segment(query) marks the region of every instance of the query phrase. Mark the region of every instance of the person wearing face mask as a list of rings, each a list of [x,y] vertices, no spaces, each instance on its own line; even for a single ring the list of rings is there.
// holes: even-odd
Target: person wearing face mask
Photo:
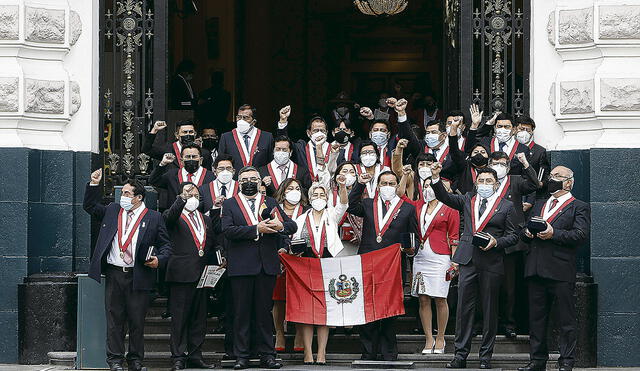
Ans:
[[[530,352],[530,364],[517,369],[521,371],[544,371],[549,357],[547,342],[547,326],[551,311],[555,314],[555,329],[559,331],[558,342],[559,354],[558,365],[559,371],[572,371],[575,362],[576,334],[575,284],[576,280],[576,251],[589,240],[591,221],[589,204],[575,198],[571,192],[574,185],[574,176],[572,170],[563,166],[557,166],[551,172],[548,182],[549,197],[545,199],[538,199],[532,209],[532,216],[540,217],[547,223],[544,231],[533,234],[526,227],[521,238],[530,245],[525,260],[525,277],[528,285]]]
[[[383,121],[389,123],[388,127],[392,137],[394,137],[397,133],[397,114],[393,108],[397,100],[394,98],[390,97],[388,93],[381,93],[377,105],[373,110],[368,107],[360,107],[360,116],[368,122],[368,127],[371,127],[374,121]]]
[[[272,133],[261,130],[257,128],[256,109],[248,104],[243,104],[238,109],[236,117],[236,128],[228,132],[223,133],[220,139],[218,154],[228,154],[232,156],[236,172],[244,166],[253,166],[257,168],[264,166],[273,159],[273,153],[274,143]]]
[[[221,217],[222,232],[225,236],[226,244],[227,273],[231,284],[234,310],[233,340],[236,362],[233,369],[246,369],[249,365],[249,360],[252,350],[251,344],[255,344],[255,351],[260,355],[262,368],[275,369],[283,366],[275,360],[275,351],[273,339],[272,296],[275,285],[276,275],[280,273],[280,265],[278,251],[281,244],[281,235],[292,235],[297,229],[296,224],[282,210],[275,199],[262,195],[259,191],[261,180],[259,172],[255,167],[247,166],[238,171],[238,180],[241,192],[235,196],[227,199],[223,203]]]
[[[372,197],[376,194],[377,188],[376,187],[379,175],[383,172],[390,171],[390,168],[379,163],[378,159],[379,157],[379,153],[376,145],[372,141],[366,140],[361,142],[359,157],[361,163],[357,166],[356,170],[359,176],[365,174],[367,180],[364,197]]]
[[[100,283],[102,274],[105,276],[106,348],[107,363],[111,371],[124,371],[123,364],[125,360],[125,325],[129,330],[128,350],[126,360],[129,370],[139,371],[143,370],[144,348],[144,324],[147,311],[157,279],[157,269],[165,266],[172,252],[171,242],[162,216],[159,212],[147,208],[144,202],[145,188],[139,181],[130,178],[123,186],[119,202],[106,205],[101,204],[102,196],[102,168],[91,173],[91,178],[85,189],[83,208],[102,226],[90,261],[89,277]],[[145,259],[153,246],[152,257]]]
[[[405,235],[411,233],[418,237],[418,228],[415,207],[397,195],[399,180],[398,176],[390,171],[384,171],[379,176],[377,182],[377,189],[374,198],[362,198],[365,185],[370,180],[364,174],[360,174],[358,181],[349,195],[349,207],[346,212],[363,218],[362,238],[359,246],[358,255],[384,248],[402,241]],[[393,326],[394,318],[390,317],[361,326],[360,331],[360,338],[363,350],[362,355],[362,360],[376,360],[380,354],[383,360],[388,361],[397,360],[398,353],[395,330]],[[414,250],[402,250],[408,256],[413,256]]]
[[[361,140],[360,138],[354,136],[354,130],[350,121],[345,119],[341,119],[332,131],[332,133],[334,140],[332,144],[338,144],[338,156],[335,164],[338,166],[346,161],[358,162],[358,150]]]
[[[391,167],[391,161],[392,153],[396,145],[396,141],[395,137],[391,137],[391,134],[388,121],[375,119],[370,127],[369,138],[377,147],[377,151],[379,155],[379,163],[386,167]]]
[[[408,110],[411,121],[417,123],[421,126],[426,126],[429,122],[444,119],[442,110],[438,109],[437,101],[431,96],[426,96],[423,98],[414,94],[414,97]]]
[[[337,256],[344,256],[353,255],[357,253],[359,242],[361,238],[362,228],[362,218],[355,216],[346,212],[338,224],[339,228],[339,234],[342,240],[343,248]],[[356,164],[352,162],[343,162],[338,168],[333,177],[331,188],[332,192],[329,193],[328,204],[331,207],[335,207],[339,202],[339,191],[340,185],[338,181],[338,177],[345,176],[345,186],[349,194],[357,181],[357,175]]]
[[[440,180],[441,166],[438,162],[432,166],[432,185],[436,198],[446,205],[462,213],[462,223],[464,227],[458,246],[452,260],[459,267],[458,296],[456,317],[455,358],[445,366],[449,368],[466,368],[466,357],[470,354],[476,301],[479,296],[482,307],[483,319],[483,335],[479,353],[480,369],[490,369],[497,328],[499,290],[504,276],[504,249],[517,243],[519,238],[513,221],[514,207],[512,202],[502,197],[497,191],[499,184],[497,173],[491,168],[483,168],[478,170],[475,184],[476,190],[462,195],[448,193]],[[480,231],[490,235],[490,241],[483,247],[473,245],[473,236]]]
[[[184,182],[191,182],[195,184],[199,187],[207,184],[214,180],[214,174],[201,166],[203,160],[201,148],[194,144],[190,144],[183,147],[181,154],[184,166],[181,168],[171,168],[168,165],[174,161],[174,156],[170,153],[166,153],[159,165],[151,173],[149,179],[149,184],[155,187],[167,190],[168,199],[173,201],[180,192],[180,184]]]
[[[465,147],[466,137],[468,133],[464,120],[464,113],[460,110],[452,110],[447,113],[445,119],[447,135],[451,135],[450,134],[451,125],[455,123],[457,128],[457,138],[458,148],[463,152],[465,151]]]
[[[293,144],[288,137],[280,135],[275,138],[275,146],[273,152],[274,159],[267,165],[259,169],[263,182],[266,186],[268,195],[275,195],[281,184],[288,178],[295,178],[300,180],[306,190],[311,185],[311,177],[308,170],[305,166],[300,166],[292,160],[292,152]]]
[[[420,181],[421,196],[417,201],[409,201],[415,205],[418,224],[420,247],[413,260],[413,275],[411,291],[412,296],[419,298],[419,312],[423,330],[426,336],[426,342],[422,354],[444,354],[445,340],[444,336],[449,315],[447,300],[450,281],[445,280],[447,269],[457,269],[456,264],[451,262],[451,257],[455,252],[459,238],[460,219],[458,211],[452,209],[438,201],[431,186],[431,175]],[[437,338],[433,340],[431,301],[432,297],[435,302],[437,313],[438,334]]]
[[[339,144],[330,144],[328,140],[328,130],[326,121],[320,116],[314,115],[308,122],[306,131],[307,139],[299,139],[293,143],[291,156],[294,162],[300,166],[306,168],[312,182],[321,182],[326,183],[329,179],[325,179],[329,173],[335,171]],[[279,113],[280,117],[277,132],[278,136],[288,136],[288,119],[291,112],[291,106],[286,106],[281,109]]]
[[[315,258],[330,258],[338,255],[343,247],[338,231],[339,225],[348,207],[348,200],[345,175],[339,175],[337,178],[339,193],[338,203],[333,207],[327,205],[329,189],[318,183],[313,183],[309,190],[309,197],[311,208],[295,219],[297,226],[297,230],[293,237],[295,239],[302,239],[306,241],[307,248],[301,255],[302,257]],[[314,364],[312,346],[314,330],[314,325],[301,323],[296,328],[301,330],[304,344],[304,364]],[[330,329],[326,326],[316,326],[318,350],[315,365],[326,365],[326,347]]]
[[[539,185],[535,171],[529,164],[526,157],[522,152],[515,156],[523,167],[523,175],[509,175],[510,160],[507,154],[503,152],[492,152],[489,158],[489,168],[495,169],[500,184],[496,192],[502,197],[512,202],[514,206],[513,219],[512,221],[520,231],[524,226],[525,218],[523,208],[523,196],[536,191]],[[522,257],[521,252],[526,250],[526,244],[520,241],[514,245],[505,248],[504,267],[504,279],[500,294],[499,313],[499,327],[508,338],[515,338],[517,334],[515,316],[516,294],[516,286],[517,278],[516,267],[520,265]],[[476,316],[476,328],[480,328],[480,316]]]
[[[300,181],[293,178],[287,178],[278,189],[274,197],[286,215],[294,221],[306,211],[309,209],[306,193]],[[286,275],[282,271],[277,277],[273,295],[274,306],[273,307],[273,316],[276,333],[275,344],[275,348],[276,352],[285,352],[285,346],[286,344],[284,326],[286,311]],[[304,346],[302,340],[302,330],[296,324],[296,332],[293,347],[293,352],[300,352],[304,351]],[[290,236],[282,236],[283,242],[280,247],[279,254],[286,253],[291,241]]]
[[[217,129],[210,127],[203,129],[201,135],[202,144],[202,148],[209,151],[212,163],[214,162],[218,154],[218,150],[219,138],[217,134]],[[210,169],[213,170],[213,168]]]
[[[196,127],[193,121],[189,120],[175,122],[176,127],[174,135],[175,140],[171,142],[165,137],[168,135],[166,131],[167,123],[164,121],[156,121],[150,131],[146,136],[141,151],[154,159],[161,161],[166,152],[174,155],[174,160],[170,166],[178,168],[184,166],[181,156],[183,146],[194,144],[199,140],[196,135],[197,131]],[[213,160],[209,149],[203,148],[202,153],[203,161],[202,166],[210,171]],[[173,202],[172,198],[169,202]]]
[[[180,370],[186,368],[214,368],[204,362],[202,352],[206,331],[207,303],[207,289],[196,288],[206,264],[225,265],[224,261],[218,261],[215,253],[217,236],[220,232],[219,217],[215,226],[210,218],[198,210],[200,195],[198,188],[193,182],[180,183],[181,192],[171,207],[162,213],[173,245],[173,252],[167,264],[165,280],[169,285],[170,294],[169,307],[171,313],[170,346],[173,365],[172,370]]]
[[[472,191],[474,188],[478,170],[487,167],[488,161],[488,151],[487,147],[480,143],[475,143],[471,144],[467,141],[466,147],[469,151],[468,157],[456,144],[458,139],[459,126],[459,122],[453,122],[449,128],[449,146],[451,150],[451,155],[456,169],[458,173],[456,177],[458,181],[454,184],[454,188],[462,194]]]
[[[476,105],[472,105],[471,110],[472,122],[467,139],[467,144],[472,147],[477,143],[481,143],[492,152],[499,151],[507,153],[510,159],[510,175],[518,175],[522,174],[522,166],[516,157],[516,153],[523,153],[529,157],[529,148],[517,141],[515,135],[516,131],[513,124],[513,119],[510,114],[501,112],[497,113],[481,127],[482,113]],[[486,127],[493,127],[493,137],[486,136],[482,137],[480,136]]]
[[[201,196],[201,210],[207,214],[213,209],[218,209],[224,200],[234,196],[239,192],[239,184],[233,179],[235,172],[233,164],[233,158],[229,155],[225,154],[217,157],[213,165],[213,172],[215,179],[209,183],[205,183],[199,187]]]
[[[529,149],[528,157],[531,165],[538,175],[542,180],[543,185],[537,193],[537,198],[546,198],[546,189],[545,185],[550,173],[550,166],[546,149],[534,141],[533,137],[536,126],[535,121],[531,118],[525,115],[523,115],[515,119],[516,131],[516,140]]]

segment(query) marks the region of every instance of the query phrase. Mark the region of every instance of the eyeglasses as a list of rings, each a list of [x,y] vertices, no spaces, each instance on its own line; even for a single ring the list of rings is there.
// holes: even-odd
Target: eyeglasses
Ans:
[[[217,167],[216,170],[217,172],[221,172],[226,170],[232,172],[233,172],[234,168],[232,166],[229,166],[225,167]]]
[[[564,181],[572,179],[574,177],[565,176],[557,174],[551,174],[549,179],[556,180]]]
[[[246,183],[251,182],[257,183],[261,181],[261,179],[257,177],[251,177],[249,178],[243,178],[238,180],[239,183],[242,184]]]
[[[200,159],[200,155],[186,155],[182,157],[184,158],[182,159],[187,160],[198,160]]]
[[[361,156],[368,155],[376,155],[376,152],[373,150],[366,150],[361,152]]]

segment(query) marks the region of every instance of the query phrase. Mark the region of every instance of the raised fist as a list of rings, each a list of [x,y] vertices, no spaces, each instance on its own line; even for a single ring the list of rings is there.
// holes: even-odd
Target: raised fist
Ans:
[[[290,115],[291,111],[291,106],[289,105],[286,106],[280,109],[279,113],[280,121],[282,122],[286,122],[288,119]]]
[[[157,132],[162,130],[166,128],[167,126],[167,125],[165,121],[156,121],[153,126],[151,130],[152,135],[153,134],[156,134]]]
[[[99,184],[102,178],[102,168],[100,168],[91,173],[91,177],[90,182],[95,185]]]
[[[407,113],[405,113],[408,102],[406,99],[402,98],[396,102],[394,108],[400,117],[401,116],[405,115]]]
[[[171,153],[165,153],[160,163],[160,166],[165,166],[171,163],[175,160],[175,155]]]
[[[370,120],[372,120],[374,117],[372,110],[368,107],[362,107],[360,110],[360,115]]]

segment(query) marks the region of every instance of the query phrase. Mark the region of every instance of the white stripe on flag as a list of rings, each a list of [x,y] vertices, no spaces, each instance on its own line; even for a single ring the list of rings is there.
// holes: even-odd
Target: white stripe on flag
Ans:
[[[325,291],[326,311],[326,322],[327,326],[348,326],[365,324],[364,297],[364,291],[362,275],[361,257],[357,255],[338,258],[321,259],[321,264]],[[347,291],[339,292],[339,286],[343,283],[340,278],[343,274],[346,281],[350,286],[350,294],[346,296]],[[334,290],[331,290],[332,285]]]

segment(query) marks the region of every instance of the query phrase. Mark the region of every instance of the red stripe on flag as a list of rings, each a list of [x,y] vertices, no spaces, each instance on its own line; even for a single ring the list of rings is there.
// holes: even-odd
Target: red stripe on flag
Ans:
[[[281,260],[285,267],[287,292],[286,309],[286,321],[309,324],[320,325],[326,325],[326,305],[324,284],[320,259],[312,258],[300,258],[292,255],[284,254],[280,254]]]
[[[363,281],[365,318],[367,323],[390,317],[401,315],[405,314],[403,299],[403,292],[401,272],[401,257],[400,244],[395,244],[388,247],[361,255],[361,260]]]

